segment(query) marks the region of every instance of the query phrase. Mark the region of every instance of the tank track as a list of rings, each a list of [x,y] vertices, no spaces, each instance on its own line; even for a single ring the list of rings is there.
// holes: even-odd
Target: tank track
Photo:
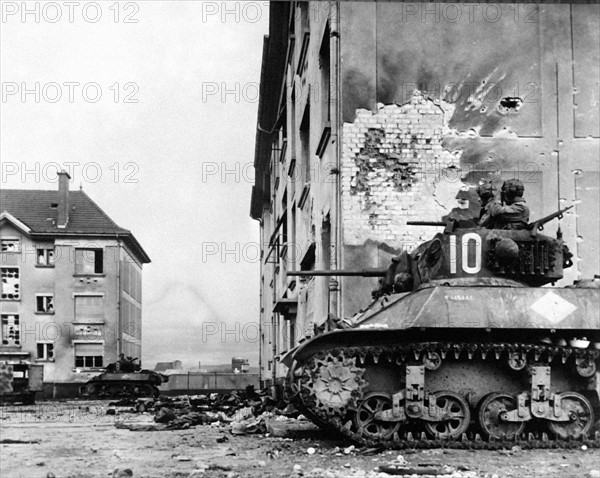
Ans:
[[[416,429],[398,430],[389,436],[366,437],[353,421],[360,403],[367,395],[364,391],[368,384],[363,378],[364,369],[361,365],[393,364],[401,366],[428,364],[436,369],[448,358],[461,359],[470,361],[505,360],[515,371],[538,366],[550,367],[552,363],[565,364],[570,361],[588,367],[586,378],[594,375],[600,354],[600,350],[541,344],[490,342],[473,343],[435,342],[420,342],[382,346],[339,347],[318,352],[302,363],[295,363],[289,372],[286,387],[288,396],[301,412],[320,426],[328,429],[332,428],[353,441],[366,447],[380,449],[424,449],[435,448],[497,450],[517,446],[523,449],[549,449],[600,448],[600,432],[588,431],[577,436],[562,437],[536,430],[511,436],[494,437],[471,430],[449,437],[423,432]],[[334,394],[324,386],[322,377],[332,376],[336,370],[347,370],[339,376],[349,385]],[[324,406],[315,396],[315,386],[323,394],[325,389],[330,403]],[[592,408],[591,415],[592,428],[598,417]],[[345,404],[336,407],[335,397]],[[431,360],[441,362],[432,365]]]

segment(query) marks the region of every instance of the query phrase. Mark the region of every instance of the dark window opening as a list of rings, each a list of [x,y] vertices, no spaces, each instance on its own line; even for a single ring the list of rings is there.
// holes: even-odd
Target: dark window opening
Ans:
[[[304,182],[310,182],[311,178],[311,170],[310,151],[309,147],[310,143],[310,105],[307,104],[300,126],[301,160],[302,167],[304,172]]]
[[[36,298],[36,312],[41,313],[54,313],[53,296],[51,295],[38,295]]]
[[[103,356],[75,356],[75,367],[92,368],[98,368],[103,367]]]
[[[37,359],[42,360],[54,360],[54,343],[37,343]]]
[[[330,81],[331,83],[330,72],[330,31],[329,24],[327,24],[319,54],[319,63],[321,71],[321,88],[319,101],[320,99],[322,107],[321,109],[324,122],[330,122],[330,106],[331,88]]]
[[[76,249],[75,257],[76,261],[75,270],[76,274],[103,274],[103,249]]]

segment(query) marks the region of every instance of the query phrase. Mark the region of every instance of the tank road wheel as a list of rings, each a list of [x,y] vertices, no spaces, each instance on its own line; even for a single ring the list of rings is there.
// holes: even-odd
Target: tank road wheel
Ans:
[[[366,396],[360,403],[357,409],[354,421],[359,433],[365,438],[379,440],[386,440],[392,437],[394,433],[398,431],[400,424],[399,422],[386,422],[375,419],[376,413],[392,409],[392,400],[387,394],[371,393]]]
[[[85,385],[85,393],[89,395],[94,395],[97,393],[98,389],[95,383],[89,383]]]
[[[575,392],[564,392],[559,395],[561,402],[561,409],[569,415],[569,421],[565,422],[558,422],[548,421],[548,425],[551,432],[561,439],[574,438],[578,438],[582,435],[588,433],[594,422],[593,409],[591,404],[587,398],[580,394]]]
[[[362,389],[365,385],[365,381],[361,378],[365,370],[355,366],[356,358],[345,358],[342,354],[335,356],[328,354],[325,358],[316,361],[316,366],[312,369],[310,385],[315,398],[317,407],[321,408],[326,415],[332,416],[345,413],[345,408],[351,405],[356,396],[361,393]]]
[[[510,440],[519,435],[523,430],[525,426],[525,422],[511,422],[503,421],[501,417],[502,413],[511,411],[517,408],[517,401],[515,396],[501,392],[492,392],[484,397],[480,403],[478,411],[478,422],[484,434],[488,437],[499,439],[505,438]]]
[[[444,439],[457,438],[467,431],[470,421],[470,413],[469,406],[465,399],[460,395],[454,392],[448,391],[440,391],[435,393],[436,403],[438,407],[442,409],[443,417],[441,421],[431,422],[423,422],[427,432],[434,436],[438,436]]]

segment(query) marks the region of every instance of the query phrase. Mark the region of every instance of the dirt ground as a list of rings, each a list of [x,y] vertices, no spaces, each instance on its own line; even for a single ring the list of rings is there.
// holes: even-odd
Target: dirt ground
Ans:
[[[135,431],[116,427],[120,423],[153,424],[153,417],[150,413],[135,414],[118,410],[117,415],[106,415],[108,401],[73,401],[69,402],[40,402],[34,407],[0,407],[0,474],[1,478],[126,477],[194,478],[277,477],[388,477],[377,468],[400,458],[415,467],[425,464],[435,464],[438,471],[442,465],[453,467],[442,470],[449,476],[468,478],[569,478],[600,477],[600,450],[535,450],[475,451],[453,450],[388,451],[366,456],[349,447],[350,443],[334,438],[325,438],[317,433],[313,438],[301,439],[279,438],[263,434],[239,436],[232,435],[227,424],[202,425],[185,430]]]

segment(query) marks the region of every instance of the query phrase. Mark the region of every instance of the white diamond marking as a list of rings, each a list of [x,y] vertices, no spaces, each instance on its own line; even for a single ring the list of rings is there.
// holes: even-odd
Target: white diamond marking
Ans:
[[[532,304],[531,307],[534,311],[541,315],[553,324],[556,324],[562,321],[574,311],[578,308],[575,305],[563,298],[553,292],[550,291],[547,293]]]

